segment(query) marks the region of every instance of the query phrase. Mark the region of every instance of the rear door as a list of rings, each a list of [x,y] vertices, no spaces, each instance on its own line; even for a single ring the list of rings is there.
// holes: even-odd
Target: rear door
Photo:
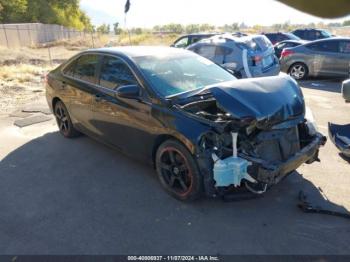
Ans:
[[[66,79],[62,83],[62,88],[64,91],[64,95],[63,99],[68,109],[73,122],[79,129],[92,135],[91,133],[92,127],[90,123],[92,115],[92,99],[94,92],[94,88],[97,81],[97,70],[99,61],[99,57],[94,54],[83,54],[63,69],[62,72]]]

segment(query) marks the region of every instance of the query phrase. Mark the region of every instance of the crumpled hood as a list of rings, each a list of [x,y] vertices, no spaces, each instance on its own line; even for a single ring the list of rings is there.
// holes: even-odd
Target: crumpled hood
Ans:
[[[247,79],[237,80],[239,81],[226,82],[219,86],[210,87],[209,91],[215,98],[219,107],[236,118],[253,117],[259,121],[269,122],[269,124],[273,124],[291,119],[300,116],[304,116],[305,112],[305,105],[303,95],[301,90],[297,83],[287,75],[281,75],[279,76]]]

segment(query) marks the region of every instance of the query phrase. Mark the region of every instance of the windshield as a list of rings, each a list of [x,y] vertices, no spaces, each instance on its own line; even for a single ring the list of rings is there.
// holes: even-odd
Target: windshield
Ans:
[[[325,30],[321,30],[323,31],[320,31],[323,36],[327,38],[331,37],[332,36],[331,33],[330,33],[327,31]]]
[[[234,76],[222,68],[207,59],[197,55],[189,53],[190,54],[180,54],[168,56],[151,56],[133,57],[134,60],[141,70],[147,80],[150,82],[157,93],[164,97],[172,96],[202,88],[206,86],[228,81],[237,80]]]

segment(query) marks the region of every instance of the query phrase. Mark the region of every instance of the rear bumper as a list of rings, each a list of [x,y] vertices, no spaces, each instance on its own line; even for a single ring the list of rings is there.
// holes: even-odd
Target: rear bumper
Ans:
[[[327,139],[322,134],[318,133],[308,145],[303,148],[293,156],[287,160],[278,164],[272,164],[266,161],[259,159],[255,159],[245,155],[240,156],[252,162],[257,175],[255,178],[258,182],[265,183],[268,185],[272,185],[276,184],[282,180],[286,176],[290,173],[295,170],[299,167],[304,163],[311,163],[318,159],[318,154],[319,148],[325,144]]]

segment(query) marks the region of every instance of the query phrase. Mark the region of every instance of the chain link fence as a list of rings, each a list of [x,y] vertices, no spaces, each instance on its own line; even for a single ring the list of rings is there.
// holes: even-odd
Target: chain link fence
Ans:
[[[0,46],[11,48],[29,47],[40,46],[50,43],[55,42],[62,40],[67,40],[79,38],[91,40],[93,47],[94,43],[94,38],[98,37],[96,33],[92,33],[83,31],[79,31],[74,29],[58,25],[51,24],[31,23],[26,23],[22,24],[0,24]]]

